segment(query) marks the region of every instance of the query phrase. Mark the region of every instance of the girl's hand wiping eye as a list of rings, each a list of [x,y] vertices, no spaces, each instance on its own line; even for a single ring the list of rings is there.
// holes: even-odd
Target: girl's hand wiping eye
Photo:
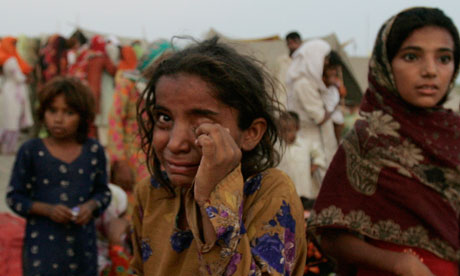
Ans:
[[[242,154],[241,150],[231,135],[230,131],[219,124],[213,123],[203,123],[195,131],[197,136],[196,143],[202,149],[202,157],[195,179],[195,185],[194,189],[195,199],[199,205],[204,204],[209,198],[210,194],[218,183],[236,167],[237,167],[241,160]]]

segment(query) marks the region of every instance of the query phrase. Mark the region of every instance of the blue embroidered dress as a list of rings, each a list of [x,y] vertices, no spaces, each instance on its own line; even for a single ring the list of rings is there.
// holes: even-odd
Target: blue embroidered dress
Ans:
[[[95,210],[94,216],[99,215],[109,204],[111,197],[107,184],[106,161],[103,148],[94,139],[89,139],[83,144],[81,154],[71,163],[64,162],[52,156],[41,139],[32,139],[25,143],[18,152],[7,193],[7,203],[12,210],[27,219],[23,257],[24,275],[67,275],[83,275],[88,276],[97,275],[97,259],[96,236],[94,220],[83,226],[72,223],[64,224],[57,223],[46,217],[28,214],[34,201],[43,202],[50,204],[62,204],[71,208],[93,199],[98,203],[99,208]]]
[[[138,275],[303,275],[306,255],[306,247],[303,211],[299,198],[291,181],[284,173],[276,169],[270,169],[244,182],[239,166],[217,185],[205,207],[217,235],[217,241],[212,244],[206,244],[201,240],[199,218],[200,212],[193,198],[192,189],[184,192],[180,188],[176,188],[174,197],[154,179],[139,183],[136,188],[136,202],[133,219],[133,232],[134,254],[132,265]],[[189,229],[179,229],[176,219],[182,207],[185,211]]]

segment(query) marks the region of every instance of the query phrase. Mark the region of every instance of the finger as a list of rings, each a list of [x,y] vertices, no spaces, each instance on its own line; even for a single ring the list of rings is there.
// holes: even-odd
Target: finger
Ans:
[[[216,145],[214,140],[209,136],[202,134],[196,139],[196,144],[201,147],[202,155],[204,159],[212,159],[215,155],[216,149]]]
[[[68,219],[72,218],[72,213],[70,209],[66,208],[57,208],[56,210],[57,216],[58,214],[61,218]]]
[[[220,124],[211,124],[208,123],[200,125],[196,130],[197,137],[204,136],[202,135],[208,136],[213,140],[217,149],[222,149],[226,150],[228,147],[233,148],[237,148],[236,143],[230,133],[230,130],[221,126]],[[226,154],[229,152],[223,152]]]

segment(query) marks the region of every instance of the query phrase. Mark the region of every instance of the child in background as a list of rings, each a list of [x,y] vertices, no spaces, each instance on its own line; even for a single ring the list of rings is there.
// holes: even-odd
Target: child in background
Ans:
[[[96,221],[97,234],[98,238],[97,242],[98,248],[98,259],[99,275],[104,276],[123,276],[132,275],[133,272],[129,269],[129,265],[132,255],[129,244],[127,242],[127,237],[129,237],[129,222],[124,216],[128,206],[128,198],[126,193],[123,189],[116,185],[108,183],[112,195],[112,199],[110,204],[102,214]]]
[[[274,114],[279,110],[270,78],[253,60],[220,43],[214,38],[178,52],[160,62],[153,70],[139,107],[138,118],[143,143],[152,177],[136,185],[136,203],[133,219],[134,229],[133,233],[134,255],[132,266],[139,275],[302,275],[306,256],[305,233],[301,204],[291,180],[283,173],[271,167],[277,165],[277,154],[274,148],[278,135]]]
[[[22,145],[17,155],[7,193],[7,203],[12,210],[27,219],[23,256],[24,275],[97,275],[97,258],[96,235],[93,217],[98,215],[109,205],[111,197],[107,184],[106,161],[103,148],[94,139],[88,139],[89,126],[94,117],[94,100],[88,88],[75,79],[58,77],[45,85],[39,95],[40,105],[38,117],[44,123],[49,135],[46,139],[31,139]]]
[[[460,137],[460,116],[442,106],[455,83],[460,61],[460,40],[458,31],[452,20],[439,9],[418,7],[402,11],[385,22],[378,33],[369,67],[369,86],[362,100],[359,119],[344,139],[331,164],[324,180],[309,221],[309,227],[321,235],[321,246],[338,261],[340,269],[360,276],[369,275],[459,275],[458,266],[460,259],[460,199],[460,157],[459,153]]]
[[[338,145],[341,139],[341,135],[344,125],[344,117],[341,108],[341,101],[342,97],[346,94],[346,89],[343,83],[341,60],[337,53],[335,51],[331,51],[327,58],[327,62],[325,62],[325,67],[323,73],[323,81],[328,89],[321,94],[321,95],[327,111],[331,113],[331,119],[334,125],[334,131]]]
[[[284,171],[293,181],[299,196],[305,199],[315,199],[319,191],[321,180],[318,176],[320,170],[325,170],[325,159],[324,154],[315,147],[313,142],[307,141],[303,143],[299,143],[297,135],[296,135],[299,128],[299,118],[296,112],[290,111],[286,113],[282,113],[279,119],[279,124],[281,136],[285,143],[286,147],[278,168]]]

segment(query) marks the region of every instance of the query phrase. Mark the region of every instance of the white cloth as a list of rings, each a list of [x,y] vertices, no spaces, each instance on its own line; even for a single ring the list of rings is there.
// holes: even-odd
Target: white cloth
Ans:
[[[320,184],[320,179],[313,179],[311,172],[311,165],[314,164],[319,166],[320,174],[324,172],[326,164],[324,153],[319,149],[319,145],[310,143],[309,141],[301,141],[298,137],[295,142],[287,146],[282,157],[278,168],[283,171],[292,179],[299,197],[300,196],[312,199],[316,198],[319,192]]]
[[[338,146],[335,136],[333,122],[329,119],[321,125],[317,125],[326,117],[326,109],[321,94],[327,90],[322,78],[325,57],[328,55],[331,49],[329,45],[323,40],[312,40],[305,43],[294,52],[293,56],[293,60],[287,72],[287,86],[288,90],[287,103],[288,110],[294,111],[299,115],[300,121],[300,128],[297,136],[302,140],[309,141],[312,143],[320,145],[320,149],[324,152],[326,160],[326,165],[328,166]]]
[[[0,110],[1,114],[0,119],[0,130],[18,131],[22,128],[33,126],[33,120],[31,110],[30,101],[26,84],[26,78],[22,72],[15,57],[10,57],[3,65],[3,79],[0,85]]]
[[[338,88],[334,85],[332,85],[326,88],[328,89],[321,94],[325,106],[328,112],[332,112],[331,118],[334,124],[343,124],[344,122],[344,117],[338,105],[339,105],[340,101],[340,94]]]
[[[127,209],[128,203],[127,195],[125,191],[121,188],[113,184],[109,183],[108,185],[112,195],[111,201],[108,207],[100,217],[96,219],[95,223],[98,230],[98,237],[97,241],[98,253],[98,270],[100,274],[103,269],[112,264],[109,255],[109,243],[106,237],[105,238],[106,233],[101,233],[101,229],[107,229],[111,220],[115,218],[119,218]]]

